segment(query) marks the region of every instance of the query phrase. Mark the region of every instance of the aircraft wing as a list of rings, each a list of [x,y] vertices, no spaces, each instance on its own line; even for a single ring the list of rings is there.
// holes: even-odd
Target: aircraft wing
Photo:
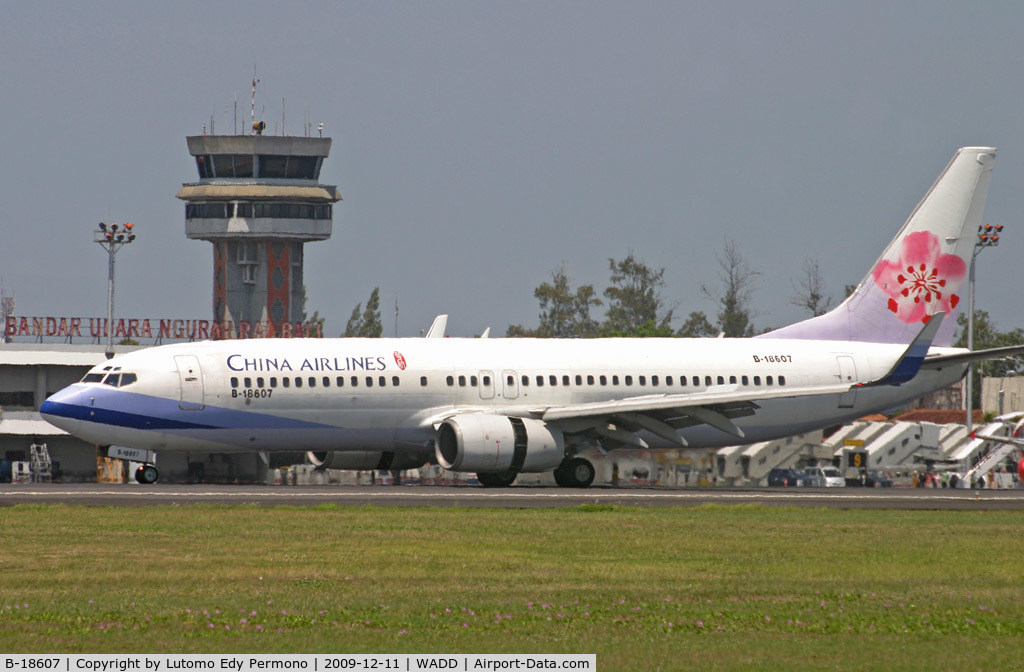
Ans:
[[[625,444],[646,447],[645,443],[633,434],[638,431],[646,430],[677,445],[687,445],[675,430],[699,424],[706,424],[743,439],[744,434],[732,419],[752,415],[760,408],[758,402],[769,399],[845,393],[855,386],[845,383],[836,385],[799,388],[784,387],[754,389],[732,385],[713,386],[704,391],[688,394],[664,394],[588,403],[545,407],[532,410],[537,417],[556,424],[568,433],[594,432],[602,437],[613,439]]]

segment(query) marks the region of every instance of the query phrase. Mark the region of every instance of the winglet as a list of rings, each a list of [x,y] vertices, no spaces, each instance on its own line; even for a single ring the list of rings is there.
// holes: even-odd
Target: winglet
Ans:
[[[448,316],[447,314],[442,314],[437,316],[430,327],[425,336],[425,338],[444,338],[445,332],[447,326]]]
[[[864,386],[899,385],[910,381],[916,376],[940,327],[946,312],[939,312],[934,314],[914,339],[888,373],[879,380],[870,382],[863,385]]]

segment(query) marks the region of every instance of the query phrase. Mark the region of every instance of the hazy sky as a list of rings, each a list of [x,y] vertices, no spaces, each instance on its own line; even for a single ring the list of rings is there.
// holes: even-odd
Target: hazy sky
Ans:
[[[135,221],[139,240],[118,254],[117,316],[211,318],[213,246],[184,236],[184,205],[174,197],[182,183],[199,179],[184,140],[214,120],[218,134],[233,133],[235,96],[241,124],[248,122],[253,67],[260,78],[256,107],[271,132],[283,132],[301,136],[305,120],[323,124],[334,144],[320,181],[338,186],[345,200],[335,206],[333,239],[305,246],[309,307],[326,315],[328,335],[340,334],[353,307],[380,286],[385,336],[394,334],[394,299],[400,303],[399,335],[415,335],[439,313],[449,313],[452,335],[503,334],[509,323],[536,326],[538,307],[532,291],[564,262],[575,284],[608,285],[608,259],[634,253],[652,267],[666,269],[665,297],[677,305],[676,327],[690,310],[716,311],[699,286],[716,283],[717,257],[729,236],[760,275],[754,295],[756,327],[780,326],[804,317],[790,302],[804,259],[818,260],[836,302],[847,284],[858,282],[960,145],[993,145],[999,148],[984,221],[1008,226],[1003,245],[979,257],[978,307],[989,310],[1002,329],[1022,326],[1024,225],[1019,215],[1024,164],[1024,2],[324,2],[0,2],[0,120],[0,276],[20,315],[104,316],[106,303],[106,253],[90,240],[98,220]]]

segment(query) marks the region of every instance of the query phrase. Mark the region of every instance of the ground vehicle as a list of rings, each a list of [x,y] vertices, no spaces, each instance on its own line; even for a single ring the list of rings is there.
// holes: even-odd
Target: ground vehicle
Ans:
[[[864,474],[863,482],[865,488],[893,488],[893,479],[886,475],[886,472],[879,469],[868,469]]]
[[[767,479],[769,487],[795,487],[801,474],[800,470],[793,468],[774,468],[769,473]]]
[[[825,467],[808,467],[803,470],[804,477],[797,484],[806,487],[845,487],[845,479],[835,467],[827,466]]]

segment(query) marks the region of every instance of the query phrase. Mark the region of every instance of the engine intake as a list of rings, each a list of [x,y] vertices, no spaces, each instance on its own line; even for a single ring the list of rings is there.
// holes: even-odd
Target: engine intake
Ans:
[[[562,461],[565,451],[563,433],[539,420],[478,413],[453,416],[442,422],[437,431],[435,443],[435,456],[442,467],[454,471],[485,473],[498,473],[513,470],[518,473],[541,472],[555,469]]]

